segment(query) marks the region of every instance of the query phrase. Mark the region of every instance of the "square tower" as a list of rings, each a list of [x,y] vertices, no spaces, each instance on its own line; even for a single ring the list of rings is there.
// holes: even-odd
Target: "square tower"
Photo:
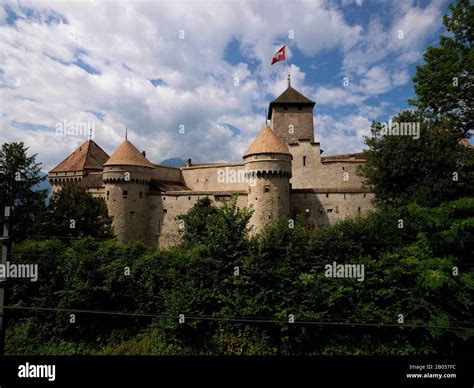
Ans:
[[[288,87],[278,98],[271,102],[269,106],[268,117],[271,121],[273,130],[284,144],[296,143],[300,140],[306,140],[312,143],[314,142],[313,109],[315,102],[309,99],[293,88],[290,83]]]

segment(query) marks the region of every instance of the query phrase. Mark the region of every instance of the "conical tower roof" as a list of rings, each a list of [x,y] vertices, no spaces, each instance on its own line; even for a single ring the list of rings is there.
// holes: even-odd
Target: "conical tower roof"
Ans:
[[[284,145],[272,129],[267,125],[263,127],[259,134],[244,154],[244,158],[250,155],[266,153],[271,153],[286,154],[291,155],[286,145]]]
[[[151,168],[155,167],[131,142],[126,139],[118,148],[111,157],[107,161],[104,166],[122,165],[137,166]]]
[[[87,170],[102,169],[105,162],[109,159],[109,155],[104,151],[92,140],[88,140],[78,148],[63,161],[51,170],[49,172],[51,173],[80,171]]]

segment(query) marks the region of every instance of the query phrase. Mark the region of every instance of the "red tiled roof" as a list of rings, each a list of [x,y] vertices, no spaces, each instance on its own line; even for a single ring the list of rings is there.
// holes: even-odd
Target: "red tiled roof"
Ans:
[[[83,144],[71,154],[63,161],[51,170],[48,172],[65,172],[80,171],[90,169],[96,169],[98,170],[102,169],[104,164],[109,158],[108,154],[104,151],[92,140],[89,140]]]
[[[128,140],[124,140],[124,141],[118,148],[110,158],[106,162],[103,166],[122,165],[139,166],[143,167],[154,168],[156,167]]]
[[[260,132],[243,156],[245,157],[254,154],[269,153],[290,154],[287,146],[283,144],[273,130],[269,126],[265,126]]]

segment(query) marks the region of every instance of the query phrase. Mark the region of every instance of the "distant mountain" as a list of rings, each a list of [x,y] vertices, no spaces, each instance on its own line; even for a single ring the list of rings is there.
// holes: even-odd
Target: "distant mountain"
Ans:
[[[174,157],[176,158],[172,158],[166,159],[160,162],[159,164],[164,166],[173,167],[184,167],[186,162],[186,161],[180,158]]]

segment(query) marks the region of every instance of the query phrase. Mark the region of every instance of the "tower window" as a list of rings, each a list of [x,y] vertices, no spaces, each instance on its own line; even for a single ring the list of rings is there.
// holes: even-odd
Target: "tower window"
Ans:
[[[108,192],[107,190],[106,195],[109,196],[109,191]]]
[[[143,191],[139,191],[139,198],[142,198],[143,193],[141,192]]]
[[[264,192],[266,193],[270,192],[270,186],[269,185],[265,185],[264,188]]]
[[[326,198],[330,197],[329,196],[329,193],[326,193]]]
[[[127,198],[128,194],[128,191],[127,190],[123,190],[122,194],[123,196],[123,198]]]
[[[306,166],[306,156],[303,156],[303,166]]]
[[[366,198],[366,194],[364,192],[363,197]]]

